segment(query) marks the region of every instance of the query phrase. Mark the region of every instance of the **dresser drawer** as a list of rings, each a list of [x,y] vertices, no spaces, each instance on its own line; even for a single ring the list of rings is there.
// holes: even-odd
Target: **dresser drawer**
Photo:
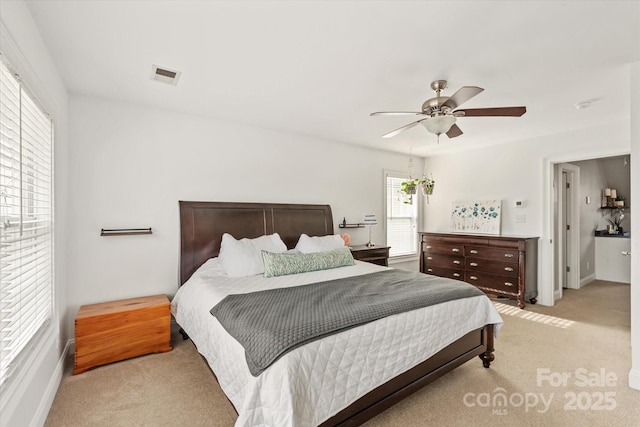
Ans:
[[[464,256],[464,245],[452,245],[439,243],[435,243],[427,241],[422,243],[422,249],[424,253],[435,254],[451,255],[455,255]]]
[[[499,261],[518,262],[518,251],[516,250],[499,248],[494,248],[478,246],[465,246],[465,256],[469,257],[487,259]]]
[[[466,282],[467,282],[473,285],[487,289],[493,289],[504,292],[514,294],[518,294],[518,285],[517,278],[513,278],[505,277],[489,274],[482,272],[476,272],[466,271]]]
[[[453,269],[435,266],[428,266],[424,269],[426,273],[442,277],[450,278],[458,280],[464,281],[465,277],[465,273],[464,270]]]
[[[509,263],[485,259],[471,258],[466,258],[465,263],[466,270],[473,272],[478,271],[495,274],[496,275],[510,277],[518,277],[519,272],[517,263]]]
[[[456,256],[446,255],[435,253],[425,253],[423,256],[423,260],[425,268],[433,267],[433,266],[449,268],[460,269],[464,269],[465,261],[464,257],[460,256]]]

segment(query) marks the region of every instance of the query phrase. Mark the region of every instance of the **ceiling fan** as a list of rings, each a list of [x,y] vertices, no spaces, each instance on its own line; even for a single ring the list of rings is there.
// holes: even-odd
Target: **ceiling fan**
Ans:
[[[463,86],[451,96],[440,96],[440,92],[447,87],[447,80],[436,80],[431,83],[431,88],[436,92],[436,97],[426,100],[422,106],[422,111],[418,112],[399,111],[393,112],[375,112],[370,114],[371,116],[384,115],[422,115],[427,117],[408,124],[383,135],[383,138],[390,138],[421,123],[428,131],[437,135],[439,140],[440,134],[444,133],[450,138],[454,138],[463,134],[462,130],[457,125],[455,120],[459,117],[505,116],[520,117],[526,112],[526,107],[522,106],[514,107],[483,108],[469,109],[455,109],[460,105],[482,92],[485,89],[474,86]]]

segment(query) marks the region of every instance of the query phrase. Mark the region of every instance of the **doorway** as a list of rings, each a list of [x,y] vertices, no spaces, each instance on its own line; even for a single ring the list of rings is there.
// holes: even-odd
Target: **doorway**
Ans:
[[[625,218],[630,218],[630,155],[625,154],[615,156],[601,157],[590,159],[551,163],[552,192],[551,196],[552,208],[550,213],[553,257],[553,300],[562,298],[564,289],[578,289],[596,279],[630,282],[630,257],[623,257],[625,250],[617,249],[620,244],[630,245],[630,238],[600,237],[606,231],[609,220],[623,213]],[[624,211],[603,208],[605,188],[617,188],[617,194],[625,197]],[[625,279],[617,279],[605,272],[610,265],[629,265],[622,276],[620,268],[615,268],[620,277],[629,277]],[[629,227],[630,221],[626,219],[622,225]]]

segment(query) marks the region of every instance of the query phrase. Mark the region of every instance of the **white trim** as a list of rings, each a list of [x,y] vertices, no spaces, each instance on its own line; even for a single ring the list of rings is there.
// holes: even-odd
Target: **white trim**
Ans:
[[[42,365],[43,359],[55,348],[57,340],[56,334],[49,334],[49,337],[44,337],[39,344],[33,350],[31,356],[26,364],[29,368],[20,370],[19,380],[12,383],[11,388],[7,394],[3,397],[1,410],[3,415],[0,419],[0,427],[9,426],[8,422],[13,419],[15,412],[19,406],[27,388],[32,384],[40,366]],[[73,350],[74,344],[74,340],[69,340],[66,344],[64,349],[58,359],[54,370],[41,397],[39,404],[28,425],[35,427],[44,425],[48,416],[50,409],[57,392],[62,379],[65,367],[65,363],[68,356]]]
[[[54,322],[49,322],[49,325],[42,330],[40,335],[33,340],[30,347],[27,347],[28,351],[21,360],[21,366],[16,369],[12,378],[9,378],[7,383],[0,396],[0,411],[3,415],[0,419],[0,426],[11,425],[5,424],[6,420],[12,420],[14,414],[26,393],[29,387],[33,386],[36,376],[43,365],[46,364],[46,357],[56,350],[58,339],[58,330],[52,326]],[[52,400],[48,404],[46,411],[48,412]],[[52,376],[50,381],[55,380],[55,376]],[[40,405],[42,405],[43,396]]]
[[[420,240],[417,235],[420,226],[423,222],[424,210],[422,204],[422,195],[419,190],[413,203],[417,203],[416,231],[416,242],[415,253],[411,254],[392,256],[389,257],[389,263],[411,262],[411,261],[419,259],[419,248]],[[383,200],[383,211],[382,220],[385,245],[388,245],[387,238],[387,186],[387,181],[388,177],[399,178],[404,177],[406,173],[395,170],[384,168],[382,176]]]
[[[640,190],[634,184],[640,181],[640,168],[637,163],[640,157],[640,60],[631,65],[630,77],[631,81],[630,99],[631,103],[630,113],[631,121],[630,132],[632,161],[631,166],[631,198],[636,201],[640,200]],[[640,264],[631,262],[630,302],[631,322],[631,370],[629,376],[629,386],[640,391]],[[635,233],[631,235],[631,249],[637,258],[640,254],[640,240]],[[631,214],[631,229],[640,230],[640,215]]]
[[[631,369],[629,373],[629,384],[630,388],[638,390],[640,390],[640,370]]]
[[[41,400],[30,424],[30,426],[36,427],[44,425],[62,379],[65,367],[65,362],[68,355],[74,345],[74,340],[68,340],[62,353],[59,358],[58,362]]]
[[[555,303],[555,265],[554,261],[555,253],[553,242],[554,236],[553,228],[554,220],[553,202],[555,193],[554,180],[555,180],[553,162],[549,159],[543,158],[542,210],[543,210],[541,217],[543,220],[542,235],[539,241],[539,250],[540,260],[546,259],[547,262],[538,262],[538,284],[538,303],[542,305],[553,306]]]
[[[596,275],[594,272],[593,274],[586,276],[580,280],[580,285],[579,283],[580,288],[584,287],[585,286],[595,280],[596,280]]]
[[[580,167],[566,163],[562,163],[558,165],[558,177],[559,179],[564,171],[568,174],[568,182],[571,187],[571,201],[570,224],[573,229],[571,235],[571,241],[569,243],[571,250],[569,258],[565,260],[563,259],[565,265],[569,267],[570,271],[568,275],[567,283],[562,283],[566,288],[573,289],[580,289],[579,279],[580,261],[579,255],[580,247],[580,213],[579,209],[580,203]],[[556,243],[560,248],[563,243],[566,244],[564,237],[566,233],[559,233],[558,239]],[[559,208],[557,217],[561,217],[566,206],[562,203],[558,203]],[[562,294],[561,288],[558,293]]]

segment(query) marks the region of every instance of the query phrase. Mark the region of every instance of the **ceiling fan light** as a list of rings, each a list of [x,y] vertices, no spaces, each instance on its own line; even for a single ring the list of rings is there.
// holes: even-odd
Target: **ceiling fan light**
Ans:
[[[453,116],[434,116],[422,121],[423,126],[431,133],[438,135],[448,132],[451,127],[456,123],[456,118]]]

